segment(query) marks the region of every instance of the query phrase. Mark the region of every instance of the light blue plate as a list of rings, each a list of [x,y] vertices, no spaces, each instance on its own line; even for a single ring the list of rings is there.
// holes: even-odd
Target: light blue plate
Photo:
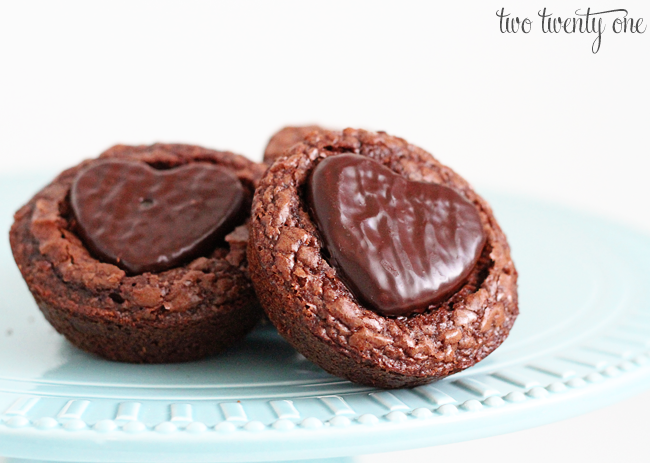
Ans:
[[[390,392],[354,385],[323,372],[294,351],[269,327],[259,329],[225,355],[187,364],[165,365],[134,365],[109,362],[73,348],[45,322],[32,299],[12,259],[6,237],[0,250],[0,456],[68,461],[119,462],[166,462],[255,461],[346,456],[436,445],[489,436],[543,424],[599,408],[650,387],[650,239],[611,224],[556,207],[507,196],[488,195],[509,240],[520,276],[520,316],[508,340],[493,355],[474,367],[435,384]],[[42,183],[42,179],[4,179],[0,187],[0,224],[7,231],[11,215]]]

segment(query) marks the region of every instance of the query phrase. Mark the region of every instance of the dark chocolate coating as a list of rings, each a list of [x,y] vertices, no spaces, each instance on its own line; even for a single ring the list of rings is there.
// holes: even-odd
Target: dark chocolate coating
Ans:
[[[307,185],[307,197],[316,223],[330,257],[330,264],[335,266],[354,294],[369,307],[384,315],[401,316],[424,312],[429,306],[442,300],[462,286],[479,258],[485,242],[485,237],[476,207],[450,188],[441,185],[407,180],[370,158],[354,154],[345,153],[324,159],[314,168]]]
[[[170,169],[196,163],[218,165],[234,173],[245,188],[247,202],[266,167],[236,154],[187,145],[158,144],[150,146],[115,146],[103,153],[99,159],[89,160],[63,172],[37,194],[15,214],[9,237],[14,258],[38,306],[48,321],[75,346],[111,360],[142,363],[180,362],[198,359],[224,350],[242,338],[263,315],[248,276],[248,264],[245,253],[248,239],[248,226],[246,222],[227,235],[222,243],[205,255],[187,263],[162,272],[131,275],[111,263],[102,262],[92,255],[76,234],[76,221],[71,211],[69,197],[71,185],[79,172],[106,159],[118,159],[146,163],[160,169]]]
[[[487,356],[505,340],[518,315],[517,274],[506,239],[489,206],[464,179],[423,150],[397,137],[360,130],[347,129],[334,132],[312,132],[269,167],[256,190],[252,205],[248,254],[251,276],[258,296],[270,320],[278,330],[301,354],[327,371],[355,382],[383,388],[411,387],[437,380],[471,366]],[[310,216],[303,193],[310,174],[320,161],[344,153],[354,153],[371,158],[406,179],[442,185],[451,188],[475,206],[487,240],[480,257],[463,286],[422,313],[404,317],[387,317],[372,310],[354,296],[340,277],[340,272],[328,263],[321,234]]]
[[[73,212],[77,220],[79,233],[88,248],[102,261],[112,263],[132,274],[164,271],[209,252],[247,216],[244,188],[236,176],[230,171],[222,167],[205,163],[195,163],[165,170],[156,170],[145,163],[121,160],[108,160],[94,164],[78,173],[72,185],[70,199]]]

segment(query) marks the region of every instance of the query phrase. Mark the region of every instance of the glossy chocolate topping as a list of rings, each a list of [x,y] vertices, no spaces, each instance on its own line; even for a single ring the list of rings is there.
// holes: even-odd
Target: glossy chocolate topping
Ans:
[[[329,262],[338,269],[343,279],[355,296],[379,313],[390,316],[400,316],[423,312],[432,304],[439,302],[460,288],[480,257],[486,238],[478,213],[474,205],[451,189],[437,184],[409,181],[368,157],[352,154],[342,154],[328,157],[319,163],[313,171],[307,185],[307,199],[329,255]]]
[[[164,271],[211,251],[245,216],[246,201],[243,186],[237,177],[227,169],[206,163],[193,163],[167,170],[157,170],[144,163],[120,160],[107,160],[95,164],[79,173],[72,185],[70,197],[72,209],[78,223],[77,230],[89,250],[102,261],[113,263],[131,274]]]

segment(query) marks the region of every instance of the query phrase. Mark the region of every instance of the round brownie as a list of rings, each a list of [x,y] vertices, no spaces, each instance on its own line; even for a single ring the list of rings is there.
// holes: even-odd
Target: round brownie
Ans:
[[[431,382],[467,368],[484,358],[500,345],[507,336],[518,314],[517,275],[506,238],[496,221],[490,207],[464,179],[423,150],[393,136],[359,130],[347,129],[341,132],[316,131],[311,133],[270,166],[256,190],[252,206],[248,254],[251,276],[259,298],[269,318],[281,334],[303,355],[329,372],[358,383],[384,388],[410,387]],[[332,257],[324,246],[322,232],[315,223],[306,193],[314,169],[325,159],[350,153],[370,158],[407,180],[441,185],[452,190],[474,206],[483,230],[484,242],[477,260],[458,289],[418,313],[398,316],[380,314],[352,292],[335,265],[327,261]]]
[[[73,344],[82,349],[112,360],[141,363],[182,362],[197,359],[223,350],[242,338],[256,323],[262,312],[249,279],[246,252],[248,236],[248,218],[243,217],[223,236],[201,255],[162,271],[132,272],[97,256],[80,236],[78,221],[70,199],[72,188],[81,174],[99,165],[124,162],[149,166],[159,171],[191,166],[218,166],[235,175],[243,188],[246,211],[257,183],[265,167],[236,154],[180,144],[156,144],[151,146],[115,146],[103,153],[98,159],[88,160],[62,173],[18,211],[10,231],[10,242],[16,262],[37,304],[47,320]]]
[[[305,136],[314,131],[324,131],[326,130],[316,125],[310,125],[308,126],[288,126],[283,128],[272,136],[267,145],[264,153],[263,162],[269,164],[285,154],[287,150],[297,143],[303,140]]]

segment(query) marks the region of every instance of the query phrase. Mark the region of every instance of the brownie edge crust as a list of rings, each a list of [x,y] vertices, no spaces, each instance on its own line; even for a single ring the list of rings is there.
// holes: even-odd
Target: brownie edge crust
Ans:
[[[273,135],[266,146],[263,158],[264,163],[269,164],[285,154],[293,145],[301,141],[305,136],[314,131],[326,131],[322,127],[315,125],[311,125],[307,126],[288,126],[283,128]]]
[[[15,260],[38,306],[48,321],[75,346],[108,359],[136,363],[156,363],[189,361],[222,351],[240,339],[255,325],[262,313],[248,276],[248,265],[245,253],[248,236],[248,226],[245,222],[226,236],[226,243],[216,248],[211,254],[163,272],[128,275],[115,265],[101,262],[92,256],[76,234],[68,198],[72,182],[80,170],[104,159],[121,159],[144,162],[156,168],[165,169],[196,162],[215,164],[229,169],[238,177],[250,196],[265,168],[233,153],[216,151],[194,146],[157,144],[150,146],[116,146],[103,153],[98,160],[89,160],[63,172],[16,213],[10,232],[10,242]]]
[[[518,314],[517,275],[506,238],[496,221],[489,205],[457,174],[424,151],[397,137],[360,130],[347,129],[341,132],[313,132],[273,163],[261,180],[253,200],[248,251],[251,278],[263,307],[280,334],[307,358],[332,374],[363,384],[384,388],[412,387],[440,379],[471,366],[484,358],[505,340]],[[421,314],[395,318],[383,316],[361,305],[337,275],[337,271],[327,262],[319,232],[311,218],[303,197],[304,187],[310,173],[320,159],[341,153],[352,153],[370,157],[407,179],[441,184],[453,189],[476,206],[487,239],[481,257],[465,283],[458,291]]]

